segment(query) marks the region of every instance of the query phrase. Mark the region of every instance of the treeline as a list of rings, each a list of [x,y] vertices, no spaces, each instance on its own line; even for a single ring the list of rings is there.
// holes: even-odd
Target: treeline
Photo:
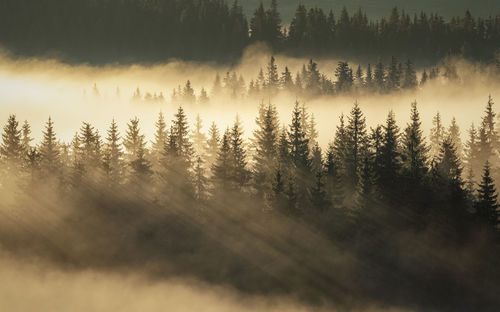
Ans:
[[[114,119],[105,135],[101,134],[90,124],[85,122],[69,144],[58,140],[54,123],[49,117],[39,144],[34,145],[29,123],[19,124],[16,116],[10,115],[3,129],[0,150],[0,247],[21,259],[47,259],[65,267],[130,272],[135,270],[159,278],[185,276],[255,294],[295,295],[310,304],[331,304],[351,309],[377,304],[447,311],[470,310],[494,311],[498,306],[499,256],[498,231],[498,201],[495,183],[500,177],[499,140],[491,98],[478,127],[473,127],[466,143],[462,146],[459,127],[453,119],[447,128],[437,113],[428,141],[424,137],[416,102],[412,104],[409,122],[400,130],[391,111],[383,124],[368,129],[361,107],[356,102],[348,115],[342,115],[334,137],[324,151],[319,147],[314,118],[304,105],[295,104],[289,125],[282,127],[275,106],[261,104],[256,121],[257,127],[248,140],[244,139],[242,124],[237,118],[233,125],[221,131],[213,122],[206,134],[200,117],[191,128],[181,106],[169,123],[161,112],[156,122],[156,132],[150,146],[136,118],[130,119],[122,136]]]
[[[209,102],[212,97],[226,96],[233,99],[248,98],[258,99],[271,98],[282,92],[286,92],[299,98],[307,99],[319,96],[330,96],[352,94],[388,93],[406,90],[414,90],[425,85],[429,81],[439,78],[457,82],[460,78],[460,74],[454,61],[446,57],[442,65],[432,67],[429,72],[425,69],[418,75],[411,60],[407,60],[403,63],[392,57],[387,67],[380,59],[373,67],[370,63],[364,68],[360,65],[354,68],[346,61],[339,61],[334,72],[329,75],[320,71],[317,63],[311,59],[294,76],[287,66],[282,69],[277,66],[275,59],[272,55],[264,70],[261,68],[257,77],[251,79],[248,84],[243,76],[235,71],[229,71],[222,77],[217,73],[211,88],[208,92],[203,86],[197,93],[190,80],[171,91],[170,102],[174,104],[195,103],[203,104]],[[158,102],[163,102],[167,100],[162,91],[157,92],[141,91],[139,87],[134,92],[132,97],[133,101]],[[100,93],[98,87],[94,84],[91,95],[99,97]],[[117,89],[116,95],[120,98],[120,90]]]
[[[4,0],[0,5],[0,43],[18,54],[62,56],[72,60],[100,63],[107,62],[158,61],[173,58],[230,62],[240,57],[244,48],[253,42],[265,41],[276,50],[294,55],[347,57],[353,55],[360,58],[387,57],[394,56],[413,59],[421,63],[432,64],[450,54],[487,62],[494,60],[500,41],[500,16],[491,16],[487,18],[474,18],[468,10],[463,17],[455,17],[448,21],[438,14],[421,13],[412,17],[395,7],[388,17],[370,21],[361,9],[351,14],[344,8],[339,12],[325,12],[320,8],[307,8],[300,4],[290,25],[283,25],[276,0],[271,1],[270,7],[266,8],[261,4],[255,11],[249,23],[237,1],[230,5],[223,0],[165,0],[161,1],[127,0],[86,1],[82,0]]]
[[[146,138],[141,132],[138,118],[130,119],[123,140],[113,119],[105,139],[88,123],[84,123],[69,145],[57,140],[53,121],[49,118],[40,144],[33,147],[30,127],[27,121],[20,127],[14,114],[10,116],[3,130],[0,153],[3,175],[2,187],[52,181],[68,192],[80,191],[82,186],[115,189],[126,186],[144,195],[165,200],[203,206],[211,201],[220,202],[242,196],[255,199],[256,209],[270,210],[293,216],[320,215],[326,211],[353,212],[365,222],[370,222],[370,214],[387,213],[385,222],[394,222],[393,217],[402,214],[408,219],[397,222],[425,223],[437,215],[461,235],[465,235],[472,224],[483,224],[494,231],[498,225],[497,196],[493,178],[500,178],[499,138],[495,125],[493,102],[490,97],[482,122],[477,129],[472,125],[465,147],[461,141],[459,128],[454,118],[448,129],[444,126],[439,113],[435,116],[428,143],[424,138],[416,102],[411,105],[410,123],[400,132],[393,112],[389,113],[385,124],[368,129],[362,111],[356,102],[348,116],[342,115],[334,138],[324,152],[318,144],[315,120],[304,105],[295,104],[291,122],[287,128],[281,128],[276,109],[272,104],[262,105],[256,119],[257,127],[250,142],[244,142],[242,124],[237,118],[233,126],[220,133],[215,123],[211,125],[207,136],[202,130],[202,120],[197,116],[194,130],[190,131],[185,111],[180,106],[169,127],[161,112],[156,123],[156,132],[151,148],[147,148]]]

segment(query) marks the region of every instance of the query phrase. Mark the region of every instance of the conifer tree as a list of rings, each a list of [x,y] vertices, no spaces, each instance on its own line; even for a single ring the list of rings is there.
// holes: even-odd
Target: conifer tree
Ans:
[[[274,56],[271,56],[270,60],[267,66],[266,85],[267,88],[271,94],[274,94],[277,90],[279,86],[279,76],[277,67]]]
[[[281,88],[284,90],[291,91],[293,90],[294,86],[294,85],[291,73],[288,68],[289,67],[285,67],[285,69],[281,76],[280,81]]]
[[[194,171],[194,183],[195,199],[202,202],[206,200],[207,198],[207,179],[205,175],[205,171],[203,161],[202,159],[199,155],[196,159],[196,161]]]
[[[123,153],[120,142],[121,138],[118,129],[118,127],[114,118],[111,123],[110,127],[107,132],[106,142],[105,157],[105,167],[108,180],[112,186],[119,184],[122,180],[124,171],[123,157]]]
[[[368,150],[368,140],[366,130],[366,122],[362,112],[357,102],[355,102],[348,119],[348,124],[346,128],[346,139],[347,137],[345,156],[346,165],[345,172],[346,181],[348,190],[352,192],[356,190],[358,182],[358,176],[362,163],[362,161]]]
[[[385,88],[385,77],[384,66],[381,61],[380,59],[379,62],[376,64],[374,72],[374,82],[376,87],[378,91],[383,91]]]
[[[193,148],[194,152],[198,155],[202,155],[206,149],[205,145],[207,141],[207,139],[204,133],[202,132],[203,124],[202,120],[198,114],[196,118],[195,126],[191,135],[191,139],[193,144]]]
[[[499,139],[498,134],[495,127],[496,123],[495,121],[496,117],[496,114],[493,109],[494,103],[490,94],[486,107],[485,114],[482,120],[482,126],[485,130],[487,140],[491,146],[492,150],[494,151],[498,150],[499,146]]]
[[[448,129],[448,134],[450,138],[451,141],[456,149],[458,157],[462,160],[463,154],[463,146],[462,146],[460,130],[455,118],[454,116]]]
[[[425,143],[425,139],[423,136],[423,132],[421,128],[421,123],[419,113],[417,109],[417,103],[414,101],[411,105],[410,123],[408,123],[403,134],[402,141],[402,150],[401,154],[402,160],[402,165],[405,172],[410,178],[412,180],[416,182],[422,181],[427,171],[427,158],[428,148]]]
[[[243,141],[243,132],[240,121],[238,115],[231,130],[230,144],[231,150],[232,162],[231,179],[236,189],[240,190],[246,185],[250,178],[250,174],[247,168],[246,152]]]
[[[434,158],[438,157],[442,146],[442,142],[443,142],[446,136],[444,127],[441,120],[441,116],[439,112],[438,111],[432,121],[433,127],[431,128],[430,137],[430,143],[431,141],[430,150],[430,158]]]
[[[212,168],[212,166],[217,158],[218,153],[219,149],[220,141],[221,140],[219,131],[215,122],[212,122],[210,129],[209,127],[208,135],[209,137],[206,144],[205,159],[206,165],[207,163],[207,168]]]
[[[29,151],[30,153],[31,147],[32,149],[31,143],[33,140],[33,138],[31,136],[31,128],[27,120],[25,120],[22,126],[21,133],[22,131],[22,137],[21,141],[25,156]]]
[[[469,136],[465,146],[464,152],[465,162],[467,166],[468,171],[472,173],[477,167],[477,159],[479,152],[478,147],[479,149],[478,134],[473,122],[468,131]],[[471,178],[473,175],[471,173]]]
[[[290,146],[290,154],[291,160],[295,167],[301,170],[308,170],[310,166],[310,162],[309,155],[310,151],[308,146],[309,142],[307,138],[306,128],[304,126],[303,110],[300,107],[298,101],[296,101],[293,111],[292,116],[292,122],[289,127],[288,139]]]
[[[19,174],[18,170],[22,164],[24,153],[24,148],[22,144],[22,133],[19,128],[19,124],[17,120],[15,115],[10,115],[6,124],[3,129],[2,138],[2,143],[0,146],[0,158],[10,173]]]
[[[232,167],[231,138],[231,134],[229,129],[226,129],[222,137],[221,142],[220,148],[218,152],[217,157],[211,169],[212,171],[212,177],[213,191],[214,195],[221,194],[231,190],[231,171]]]
[[[406,89],[413,89],[417,87],[418,83],[416,73],[413,67],[413,65],[409,58],[405,64],[404,75],[403,80],[402,87]]]
[[[44,175],[53,175],[58,172],[59,168],[59,160],[60,153],[59,146],[57,142],[56,135],[54,129],[54,125],[50,116],[43,132],[43,138],[40,147],[41,168]]]
[[[390,65],[388,69],[387,78],[387,86],[389,90],[398,90],[400,87],[400,75],[399,64],[396,58],[394,56],[391,58],[391,62]]]
[[[323,172],[318,170],[315,174],[315,181],[314,185],[311,190],[310,194],[311,200],[312,205],[315,210],[320,213],[325,212],[328,208],[330,204],[325,187],[325,183],[323,181]]]
[[[337,77],[336,87],[338,92],[348,92],[351,90],[353,83],[352,71],[349,66],[347,62],[339,61],[335,72],[335,76]]]
[[[476,204],[476,213],[482,223],[488,225],[491,229],[495,230],[498,223],[498,209],[500,206],[497,200],[498,194],[497,194],[495,185],[490,173],[490,165],[488,161],[484,164],[483,172],[481,182],[478,189],[478,200]]]
[[[152,157],[154,161],[154,167],[158,167],[161,161],[165,145],[167,144],[168,134],[167,126],[164,117],[163,113],[160,111],[158,115],[158,119],[155,123],[156,132],[155,130],[155,139],[152,143],[152,147],[151,151],[152,153]]]
[[[194,93],[194,89],[192,88],[190,80],[187,80],[187,81],[183,90],[182,91],[182,97],[184,102],[189,103],[193,103],[196,101],[196,97]]]
[[[373,75],[372,71],[371,64],[368,64],[366,73],[365,82],[365,87],[369,90],[371,90],[373,87]]]
[[[386,200],[391,200],[394,196],[399,195],[397,190],[399,186],[398,179],[398,174],[401,166],[400,161],[400,152],[398,138],[399,140],[399,129],[396,124],[394,113],[390,111],[387,118],[386,124],[383,128],[382,143],[381,141],[380,152],[377,161],[380,167],[378,168],[376,173],[377,177],[377,184],[383,196]]]
[[[219,74],[217,73],[215,78],[214,81],[211,91],[211,95],[212,97],[216,97],[220,95],[222,91],[221,79],[220,78]]]
[[[258,196],[262,198],[266,193],[270,193],[275,171],[277,167],[277,148],[279,132],[278,119],[276,108],[273,104],[263,105],[262,103],[259,109],[259,115],[256,120],[257,128],[254,132],[254,146],[255,150],[254,157],[253,175],[254,181],[254,187],[257,191]]]
[[[145,136],[140,133],[139,120],[136,116],[133,120],[132,118],[127,125],[127,129],[125,138],[123,142],[126,152],[126,159],[129,163],[133,161],[138,158],[139,149],[142,149],[144,153],[145,143]]]
[[[334,208],[339,208],[343,204],[344,198],[344,192],[342,179],[340,167],[336,159],[337,157],[335,156],[336,152],[334,143],[330,143],[328,149],[326,156],[325,168],[326,180],[326,189],[330,203],[332,204]]]

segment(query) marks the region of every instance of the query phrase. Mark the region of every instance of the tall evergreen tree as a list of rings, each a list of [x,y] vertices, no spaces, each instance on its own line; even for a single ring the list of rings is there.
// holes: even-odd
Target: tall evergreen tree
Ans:
[[[427,154],[429,150],[425,143],[425,139],[423,136],[423,132],[421,128],[421,123],[419,113],[417,109],[417,103],[413,102],[411,105],[410,123],[408,123],[403,134],[402,141],[402,149],[401,153],[402,161],[402,165],[405,172],[413,181],[418,182],[422,181],[427,171]]]
[[[8,174],[14,174],[18,175],[20,167],[21,167],[24,154],[24,150],[22,142],[22,133],[19,128],[19,124],[17,120],[15,115],[10,115],[6,124],[3,129],[2,138],[2,143],[0,146],[0,159],[8,170]]]
[[[215,122],[212,122],[211,126],[209,129],[208,133],[208,137],[209,137],[206,144],[205,159],[206,165],[207,163],[207,168],[211,168],[217,158],[217,155],[219,150],[220,140],[221,140],[219,131]]]
[[[500,206],[497,200],[498,196],[495,185],[490,173],[490,165],[488,161],[484,164],[483,172],[481,182],[478,189],[478,200],[476,204],[476,213],[482,223],[488,225],[491,229],[495,230],[498,223],[498,218],[499,214],[498,209]]]
[[[193,148],[194,152],[198,155],[202,155],[205,152],[206,148],[205,143],[206,145],[207,139],[204,133],[202,132],[203,124],[202,120],[198,114],[196,117],[195,126],[191,135],[191,139],[193,144]]]
[[[439,156],[439,153],[441,149],[442,143],[444,140],[446,136],[445,131],[445,129],[442,123],[441,116],[439,112],[438,111],[432,121],[433,127],[431,128],[430,137],[430,143],[431,141],[430,150],[430,156],[431,158],[435,158]]]
[[[362,161],[366,154],[368,149],[368,140],[366,130],[366,122],[358,103],[355,102],[348,118],[348,124],[346,128],[346,136],[347,140],[346,149],[346,164],[345,173],[347,188],[347,190],[353,194],[357,188],[359,171],[362,165]]]
[[[58,172],[60,163],[59,164],[60,158],[60,151],[59,146],[57,142],[56,135],[54,129],[54,124],[50,116],[43,132],[43,138],[40,147],[41,168],[44,175],[52,175],[52,176]]]
[[[254,146],[255,150],[254,157],[253,175],[254,181],[254,187],[257,191],[258,196],[262,198],[265,194],[269,194],[271,190],[275,172],[277,165],[277,148],[279,132],[278,119],[276,108],[273,104],[264,105],[262,104],[259,109],[259,115],[256,120],[257,128],[254,132]]]
[[[108,180],[112,186],[120,184],[123,178],[124,169],[123,158],[123,153],[120,141],[121,139],[116,121],[113,119],[109,128],[107,132],[106,142],[106,146],[104,154],[105,156],[104,158],[105,168]]]

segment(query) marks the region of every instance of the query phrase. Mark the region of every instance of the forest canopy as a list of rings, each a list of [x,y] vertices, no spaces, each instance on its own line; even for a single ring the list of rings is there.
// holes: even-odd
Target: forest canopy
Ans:
[[[474,60],[493,62],[500,46],[500,16],[493,11],[489,17],[475,17],[467,10],[463,16],[446,20],[437,13],[427,12],[411,15],[395,8],[382,19],[369,19],[362,9],[350,13],[345,8],[337,12],[299,5],[290,24],[286,25],[282,22],[277,1],[273,0],[269,7],[258,6],[250,18],[246,17],[241,6],[236,2],[230,4],[222,0],[165,0],[159,1],[129,0],[125,1],[113,0],[94,1],[78,0],[5,0],[0,2],[0,44],[16,55],[60,57],[68,61],[89,62],[99,64],[117,62],[151,62],[164,61],[172,58],[229,63],[236,61],[247,46],[255,42],[264,41],[276,51],[296,56],[320,57],[324,56],[344,58],[353,55],[360,59],[369,59],[373,62],[376,58],[394,56],[402,59],[409,58],[420,64],[432,65],[447,55],[459,55]]]

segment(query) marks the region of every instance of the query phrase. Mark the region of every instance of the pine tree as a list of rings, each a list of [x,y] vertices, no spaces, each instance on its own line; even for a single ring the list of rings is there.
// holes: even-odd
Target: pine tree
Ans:
[[[347,62],[339,61],[335,72],[335,76],[337,77],[336,87],[338,92],[350,92],[353,84],[353,81],[352,72]]]
[[[373,81],[373,75],[372,71],[371,64],[368,64],[367,69],[365,80],[365,87],[369,90],[371,90],[373,87],[374,82]]]
[[[32,148],[31,143],[33,140],[33,138],[31,136],[31,128],[28,122],[28,121],[25,120],[22,127],[21,131],[22,133],[22,137],[21,142],[24,152],[25,156],[28,152],[30,152]]]
[[[413,89],[417,87],[418,83],[416,73],[413,67],[413,65],[409,58],[405,64],[404,76],[403,80],[402,87],[406,89]]]
[[[400,72],[399,67],[398,69],[399,64],[396,58],[394,56],[391,58],[391,62],[390,65],[388,69],[387,80],[387,86],[389,90],[398,90],[400,87]]]
[[[385,77],[384,66],[380,60],[379,61],[376,65],[374,72],[374,82],[376,87],[378,91],[383,91],[385,88]]]
[[[41,167],[42,171],[45,176],[52,175],[52,176],[59,171],[60,159],[59,160],[60,153],[59,146],[57,142],[56,135],[54,129],[54,125],[50,116],[43,132],[43,139],[40,145],[40,149]]]
[[[399,182],[398,179],[398,174],[401,166],[400,161],[399,145],[398,141],[399,135],[399,130],[396,124],[394,113],[391,110],[387,118],[386,124],[383,128],[382,143],[381,141],[380,152],[376,161],[380,167],[378,168],[376,173],[377,177],[377,184],[383,196],[387,200],[392,200],[398,193]]]
[[[345,174],[347,186],[347,190],[353,192],[356,190],[358,183],[358,176],[362,163],[362,161],[367,152],[368,140],[366,130],[366,122],[362,112],[357,102],[355,102],[348,119],[348,124],[346,128],[346,142],[345,161],[346,163]]]
[[[473,172],[477,167],[477,158],[479,153],[479,149],[478,134],[476,129],[473,122],[472,122],[471,126],[468,131],[469,137],[465,145],[465,153],[464,151],[465,160],[467,167],[468,171]]]
[[[339,158],[335,154],[337,153],[336,148],[334,143],[329,145],[326,157],[325,169],[326,179],[326,188],[330,203],[332,204],[334,208],[338,208],[342,206],[344,199],[344,187],[342,181],[341,169],[339,163],[335,160]]]
[[[421,77],[420,81],[420,85],[421,87],[425,85],[428,79],[428,76],[426,71],[424,70]]]
[[[205,104],[209,102],[210,100],[210,99],[206,90],[204,89],[206,88],[202,88],[200,92],[200,94],[198,100],[200,104]]]
[[[3,129],[2,138],[2,143],[0,146],[0,159],[4,164],[8,170],[8,173],[13,174],[19,174],[18,170],[19,170],[22,164],[24,153],[24,148],[22,144],[22,133],[19,128],[19,124],[17,120],[15,115],[10,115],[6,124]]]
[[[190,80],[187,80],[185,86],[182,91],[182,97],[184,102],[189,103],[195,103],[196,99],[196,97],[194,93],[194,89],[192,88]]]
[[[231,179],[234,185],[237,190],[241,190],[246,185],[250,178],[250,174],[246,167],[247,167],[246,153],[243,141],[243,131],[238,116],[237,116],[231,131],[230,142],[232,161],[232,166]]]
[[[121,138],[118,130],[118,126],[113,118],[109,129],[107,132],[105,154],[105,167],[108,180],[112,186],[120,184],[122,180],[124,171],[123,157],[123,153],[120,142]]]
[[[274,56],[271,56],[269,64],[267,65],[266,86],[268,91],[272,94],[274,94],[277,90],[279,86],[279,79],[278,70],[276,65]]]
[[[155,134],[155,139],[152,143],[152,158],[154,161],[153,166],[158,167],[161,161],[164,149],[167,142],[168,134],[167,126],[165,121],[163,113],[161,111],[158,115],[158,119],[155,124],[156,129]]]
[[[482,223],[488,225],[491,229],[495,230],[498,223],[498,209],[500,206],[497,201],[498,195],[495,187],[494,182],[490,174],[490,165],[488,161],[484,164],[483,172],[481,182],[478,189],[478,200],[476,204],[476,213]]]
[[[433,127],[431,128],[430,137],[430,143],[431,141],[430,149],[430,158],[434,158],[438,157],[443,142],[446,136],[444,127],[442,123],[440,114],[438,111],[432,121]]]
[[[254,132],[254,140],[253,142],[255,150],[254,157],[253,176],[254,180],[254,187],[257,191],[258,197],[262,198],[266,194],[270,193],[272,185],[273,176],[277,166],[277,146],[279,133],[278,118],[275,105],[269,104],[265,106],[262,103],[259,109],[259,115],[256,120],[257,128]]]
[[[211,96],[213,97],[217,97],[221,95],[222,89],[221,80],[219,74],[217,73],[215,78],[214,81],[211,91]]]
[[[284,90],[291,91],[294,89],[294,85],[291,73],[288,68],[289,67],[285,67],[285,71],[282,74],[280,80],[280,84],[282,89]]]
[[[463,156],[463,148],[460,136],[461,136],[459,127],[456,121],[455,117],[453,117],[450,125],[448,129],[448,134],[450,138],[451,141],[456,149],[458,156],[461,160]]]
[[[495,127],[496,121],[495,123],[496,114],[493,109],[494,103],[491,96],[489,96],[488,101],[485,112],[485,115],[482,120],[482,126],[485,130],[487,139],[493,150],[494,151],[498,150],[499,146],[499,139],[498,134]]]
[[[419,182],[423,179],[427,171],[427,154],[429,150],[425,143],[425,139],[423,136],[423,132],[421,128],[421,123],[419,113],[417,109],[417,103],[413,102],[411,105],[411,111],[410,122],[405,129],[402,139],[402,150],[401,154],[402,160],[402,165],[404,170],[411,180]]]
[[[309,142],[307,138],[306,128],[304,126],[303,110],[300,108],[298,100],[296,101],[292,115],[292,122],[289,127],[288,139],[290,146],[290,152],[291,160],[297,169],[302,170],[308,170],[310,167],[309,150],[308,146]]]
[[[144,152],[145,144],[145,136],[140,133],[139,120],[136,116],[133,120],[132,118],[127,125],[127,129],[125,138],[123,142],[126,152],[126,160],[130,163],[138,158],[139,149],[142,149]]]
[[[196,160],[196,162],[194,170],[194,186],[195,196],[196,200],[203,202],[207,199],[207,179],[205,175],[205,171],[203,161],[202,159],[199,155]]]
[[[193,148],[194,152],[198,155],[202,155],[206,149],[206,146],[205,146],[207,139],[204,133],[202,132],[203,124],[202,120],[198,114],[196,118],[195,126],[191,135],[191,139],[193,143]]]
[[[209,137],[206,144],[205,157],[205,161],[207,165],[207,168],[211,168],[217,158],[220,142],[220,135],[219,131],[215,122],[212,122],[210,129],[209,127],[208,135]]]
[[[220,148],[218,152],[217,157],[211,169],[212,171],[212,177],[213,191],[214,195],[221,194],[223,195],[226,192],[231,190],[231,180],[232,161],[231,144],[230,146],[231,134],[227,128],[222,137],[221,142]]]

